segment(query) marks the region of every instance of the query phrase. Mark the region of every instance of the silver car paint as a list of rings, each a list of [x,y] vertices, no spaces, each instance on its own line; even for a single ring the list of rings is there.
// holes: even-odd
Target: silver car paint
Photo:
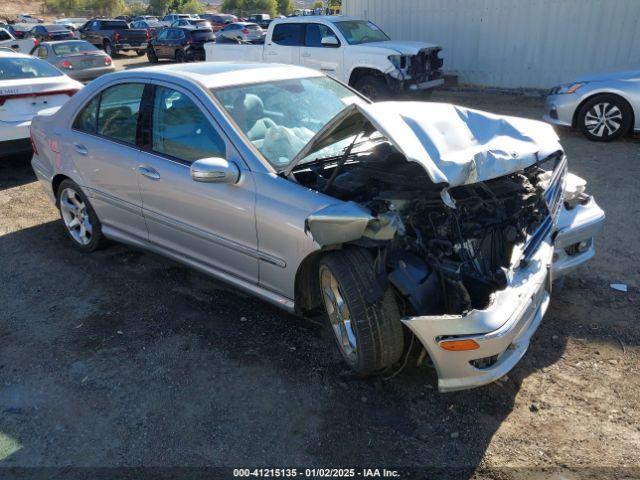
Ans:
[[[36,117],[33,132],[39,153],[33,157],[32,164],[48,195],[53,199],[52,182],[58,173],[68,176],[89,193],[99,218],[103,219],[105,236],[154,251],[221,279],[290,311],[296,310],[296,280],[300,265],[321,247],[306,229],[307,219],[314,213],[343,202],[290,181],[277,174],[235,128],[203,83],[196,78],[170,74],[169,68],[121,73],[96,80],[68,102],[54,117]],[[548,242],[541,247],[529,269],[513,279],[510,287],[499,293],[501,300],[517,307],[510,317],[501,308],[490,314],[477,310],[451,323],[451,316],[438,322],[432,317],[403,318],[433,356],[438,371],[440,390],[451,390],[481,385],[496,379],[514,366],[522,355],[548,304],[548,295],[543,287],[550,281],[546,271],[556,275],[564,274],[593,256],[593,238],[601,228],[604,215],[593,200],[587,205],[569,211],[562,208],[558,219],[556,246]],[[197,184],[190,179],[188,169],[162,161],[151,164],[154,159],[132,148],[71,130],[71,123],[84,104],[107,85],[134,81],[157,82],[179,88],[198,100],[227,142],[229,159],[237,163],[242,173],[236,185]],[[447,335],[474,334],[487,354],[506,352],[494,368],[484,371],[470,366],[466,358],[455,352],[437,352],[437,330],[447,323]],[[169,196],[137,171],[144,165],[154,168],[161,175],[158,183],[168,179]],[[589,240],[589,249],[577,257],[567,258],[563,247],[582,240]],[[117,159],[117,168],[105,173],[107,163],[93,157],[99,155],[111,162]],[[90,150],[87,155],[73,153],[78,143]],[[551,264],[553,253],[558,254],[558,263]],[[148,237],[143,225],[153,234]]]
[[[551,94],[546,97],[544,120],[555,125],[574,127],[574,117],[582,103],[595,95],[611,93],[618,95],[626,100],[632,108],[634,115],[634,121],[633,130],[640,131],[640,70],[634,71],[614,72],[582,76],[566,84],[585,82],[585,85],[572,94]],[[558,118],[554,119],[549,115],[552,108],[557,111]]]

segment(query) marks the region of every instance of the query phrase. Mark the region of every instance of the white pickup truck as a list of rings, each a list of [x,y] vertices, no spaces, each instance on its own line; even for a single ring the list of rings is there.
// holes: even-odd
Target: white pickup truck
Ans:
[[[9,31],[3,28],[0,28],[0,47],[7,48],[20,53],[29,54],[38,46],[37,40],[33,38],[28,38],[20,40],[16,39]]]
[[[370,21],[344,16],[307,16],[273,20],[269,27],[263,44],[227,43],[219,39],[216,43],[205,43],[206,61],[246,61],[300,65],[316,69],[357,89],[372,100],[383,98],[402,91],[412,91],[432,89],[443,84],[442,71],[443,60],[438,56],[442,48],[437,45],[411,41],[393,41],[377,26]]]

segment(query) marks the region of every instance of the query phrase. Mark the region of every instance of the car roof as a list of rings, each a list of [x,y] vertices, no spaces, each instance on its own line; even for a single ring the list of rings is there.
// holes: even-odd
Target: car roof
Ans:
[[[319,77],[325,76],[320,72],[309,68],[291,65],[248,62],[199,62],[197,63],[187,63],[160,65],[122,71],[110,75],[111,78],[122,77],[138,77],[142,72],[145,78],[157,77],[159,79],[170,77],[178,83],[180,79],[186,79],[200,84],[206,88],[223,88],[237,85],[302,78]]]
[[[43,42],[40,44],[53,45],[65,44],[76,43],[90,43],[86,41],[78,39],[66,39],[68,40],[64,40],[50,41]]]
[[[361,18],[348,16],[339,15],[323,16],[308,15],[306,16],[302,16],[288,17],[280,19],[276,19],[273,21],[280,23],[311,23],[319,21],[325,21],[330,23],[334,23],[344,21],[367,21]]]

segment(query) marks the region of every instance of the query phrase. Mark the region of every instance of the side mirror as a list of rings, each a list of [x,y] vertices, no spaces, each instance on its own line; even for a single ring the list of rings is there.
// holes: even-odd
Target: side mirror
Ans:
[[[326,36],[321,39],[321,45],[329,47],[335,47],[339,46],[339,43],[338,39],[334,36]]]
[[[192,163],[190,170],[192,179],[197,182],[210,183],[229,183],[234,184],[238,182],[240,178],[240,171],[238,167],[234,162],[225,160],[224,158],[213,157],[198,160]]]

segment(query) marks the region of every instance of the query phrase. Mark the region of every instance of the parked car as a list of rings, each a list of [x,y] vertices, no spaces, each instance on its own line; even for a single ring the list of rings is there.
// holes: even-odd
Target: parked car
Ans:
[[[128,15],[120,15],[115,17],[116,20],[121,20],[126,22],[129,23],[132,21],[132,17]]]
[[[218,39],[222,38],[242,42],[254,42],[263,40],[264,31],[256,24],[247,22],[237,22],[235,23],[227,24],[218,32],[217,37]]]
[[[28,152],[31,148],[29,137],[29,129],[33,116],[45,112],[50,112],[64,103],[73,95],[82,88],[82,84],[70,78],[54,67],[47,63],[31,56],[18,53],[0,50],[0,157],[17,153]]]
[[[70,39],[74,39],[75,37],[73,33],[62,25],[51,24],[43,25],[34,26],[29,32],[27,37],[34,38],[40,42]]]
[[[70,18],[63,18],[57,19],[52,22],[55,24],[62,25],[69,29],[73,31],[77,30],[89,21],[87,18],[75,17]]]
[[[444,83],[442,72],[443,60],[438,56],[442,48],[436,45],[412,41],[393,41],[381,29],[371,22],[351,17],[339,16],[302,16],[274,20],[269,26],[264,44],[257,46],[212,44],[206,47],[206,57],[208,61],[249,61],[294,64],[317,69],[355,88],[373,101],[406,91],[422,91],[432,89]]]
[[[301,67],[234,63],[229,62],[145,68],[106,76],[94,81],[53,116],[37,116],[33,122],[33,167],[46,192],[58,208],[69,239],[80,251],[93,252],[108,238],[157,252],[214,276],[289,311],[304,315],[323,311],[346,363],[359,374],[375,374],[399,362],[415,336],[435,364],[440,391],[452,391],[483,385],[504,376],[524,354],[550,302],[550,282],[594,256],[593,242],[605,215],[585,191],[585,181],[567,172],[567,159],[551,126],[534,120],[495,115],[442,103],[404,102],[371,103],[355,91],[317,71]]]
[[[203,28],[207,28],[212,29],[212,26],[208,20],[202,19],[181,19],[174,21],[171,25],[172,28],[192,26]]]
[[[4,28],[0,28],[0,47],[6,47],[14,51],[26,54],[30,54],[38,44],[37,40],[30,38],[22,39],[18,39],[14,38],[12,34],[8,30]]]
[[[258,24],[262,29],[266,30],[271,22],[273,20],[269,14],[254,14],[247,18],[247,22],[250,22]]]
[[[215,40],[215,36],[210,28],[204,28],[189,26],[188,27],[168,28],[161,30],[154,39],[150,40],[147,52],[148,59],[152,63],[156,63],[161,59],[170,59],[180,63],[187,61],[205,60],[204,44]]]
[[[182,19],[187,19],[191,18],[196,19],[200,17],[198,15],[184,14],[178,14],[172,13],[174,14],[168,14],[163,17],[162,22],[164,22],[166,26],[170,26],[171,24],[177,20]]]
[[[16,39],[22,39],[26,37],[33,26],[32,24],[11,24],[3,27],[10,32]]]
[[[149,20],[138,20],[140,21],[135,21],[131,24],[131,28],[136,29],[145,29],[148,33],[148,38],[153,38],[157,35],[157,31],[167,27],[163,23],[159,21]]]
[[[111,57],[88,42],[81,40],[66,40],[68,41],[45,42],[40,45],[34,54],[39,58],[55,66],[72,78],[81,81],[86,81],[94,79],[104,74],[114,72],[115,70]]]
[[[148,21],[155,22],[159,21],[159,18],[155,16],[149,15],[138,15],[140,16],[135,16],[132,20],[133,22],[142,21]]]
[[[41,18],[39,18],[32,14],[26,13],[21,13],[23,14],[18,14],[16,17],[16,23],[42,23],[45,21]]]
[[[640,70],[616,72],[583,76],[573,81],[553,88],[547,97],[544,120],[556,125],[578,128],[589,140],[605,142],[612,141],[633,131],[640,132]]]
[[[124,20],[106,19],[94,19],[84,26],[81,30],[81,39],[88,41],[98,48],[103,48],[108,55],[113,57],[121,51],[134,51],[140,56],[145,54],[150,36],[149,32],[145,29],[132,29]]]
[[[236,22],[239,20],[236,16],[228,14],[201,14],[200,17],[207,20],[211,23],[214,33],[219,31],[227,24]]]

